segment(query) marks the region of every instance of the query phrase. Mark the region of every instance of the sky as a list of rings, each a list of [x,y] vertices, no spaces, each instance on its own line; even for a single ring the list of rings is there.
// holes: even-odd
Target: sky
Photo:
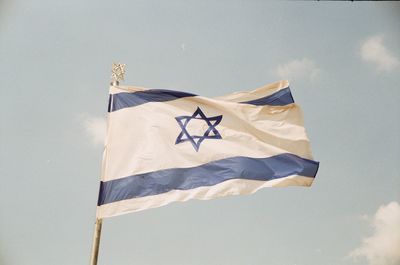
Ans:
[[[207,201],[194,200],[112,218],[104,220],[98,264],[115,264],[256,265],[400,265],[400,157],[400,2],[325,2],[207,1],[100,1],[0,0],[0,76],[1,80],[0,167],[0,265],[72,265],[89,263],[99,183],[111,65],[113,61],[127,64],[124,85],[180,90],[212,97],[254,88],[283,79],[289,79],[294,99],[302,108],[315,159],[322,164],[312,188],[293,187],[264,189],[251,196],[235,196]]]

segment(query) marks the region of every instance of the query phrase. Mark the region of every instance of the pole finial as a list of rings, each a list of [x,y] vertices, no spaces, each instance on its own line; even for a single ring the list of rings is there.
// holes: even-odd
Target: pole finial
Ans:
[[[112,71],[111,80],[112,78],[111,84],[114,85],[118,85],[119,83],[119,81],[123,81],[124,80],[125,68],[126,65],[125,64],[117,63],[114,62],[112,65]]]

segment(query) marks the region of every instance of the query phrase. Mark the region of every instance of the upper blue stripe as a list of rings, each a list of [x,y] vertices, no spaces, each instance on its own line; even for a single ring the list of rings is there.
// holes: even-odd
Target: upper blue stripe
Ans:
[[[108,111],[111,112],[130,107],[136,106],[150,102],[162,102],[169,101],[181,98],[187,97],[198,96],[195,94],[171,90],[159,89],[152,89],[150,90],[141,91],[133,92],[124,92],[110,95],[109,106]],[[249,101],[241,102],[238,103],[257,105],[257,106],[268,105],[277,106],[281,106],[289,104],[294,103],[289,86],[276,92],[268,96],[253,100]]]
[[[277,106],[283,106],[289,104],[294,103],[294,99],[293,98],[289,87],[287,87],[272,94],[268,96],[261,98],[249,101],[244,102],[240,102],[243,103],[250,104],[260,106],[266,105]]]
[[[194,94],[178,91],[159,89],[151,89],[151,90],[132,92],[133,93],[124,92],[112,95],[111,104],[111,108],[110,112],[116,111],[125,108],[137,106],[143,104],[150,102],[164,102],[186,97],[197,96]]]
[[[260,180],[265,181],[281,178],[292,175],[299,175],[314,178],[317,172],[319,164],[318,162],[302,158],[295,155],[287,153],[265,158],[234,157],[210,162],[196,167],[186,168],[177,168],[161,170],[153,172],[135,175],[119,179],[103,182],[101,182],[98,206],[105,204],[128,199],[153,195],[164,193],[173,190],[187,190],[204,186],[212,186],[227,180],[234,179]]]

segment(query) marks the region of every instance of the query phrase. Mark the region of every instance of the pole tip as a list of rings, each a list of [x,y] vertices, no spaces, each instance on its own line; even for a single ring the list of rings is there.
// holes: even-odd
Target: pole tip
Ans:
[[[112,85],[119,85],[119,81],[123,81],[124,79],[125,69],[126,65],[125,64],[117,63],[114,62],[112,65],[112,69],[111,82]]]

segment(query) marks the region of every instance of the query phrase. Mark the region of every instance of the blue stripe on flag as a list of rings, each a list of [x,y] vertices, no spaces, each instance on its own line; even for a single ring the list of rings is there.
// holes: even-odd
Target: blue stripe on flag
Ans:
[[[152,90],[139,91],[130,93],[126,92],[119,93],[111,95],[110,101],[111,105],[108,112],[111,112],[130,107],[136,106],[150,102],[162,102],[169,101],[181,98],[187,97],[198,96],[195,94],[177,91],[160,89],[150,89]],[[239,103],[256,105],[259,106],[267,105],[278,106],[283,106],[289,104],[294,103],[294,101],[289,86],[272,94],[268,96],[261,98],[249,101]]]
[[[161,170],[153,172],[135,175],[119,179],[103,182],[101,182],[98,206],[114,202],[128,199],[165,193],[172,190],[187,190],[205,186],[212,186],[231,179],[241,179],[266,181],[286,177],[292,175],[299,175],[314,178],[317,172],[319,164],[318,162],[302,158],[295,155],[286,153],[266,158],[234,157],[213,161],[196,167],[186,168],[177,168]]]
[[[197,96],[194,94],[178,91],[159,89],[151,89],[151,90],[132,92],[133,93],[124,92],[112,95],[112,109],[108,112],[116,111],[125,108],[137,106],[143,104],[150,102],[164,102],[186,97]]]
[[[287,87],[272,94],[268,96],[261,98],[249,101],[243,102],[239,102],[249,104],[260,106],[266,105],[277,106],[283,106],[289,104],[294,103],[294,99],[293,98],[289,87]]]

